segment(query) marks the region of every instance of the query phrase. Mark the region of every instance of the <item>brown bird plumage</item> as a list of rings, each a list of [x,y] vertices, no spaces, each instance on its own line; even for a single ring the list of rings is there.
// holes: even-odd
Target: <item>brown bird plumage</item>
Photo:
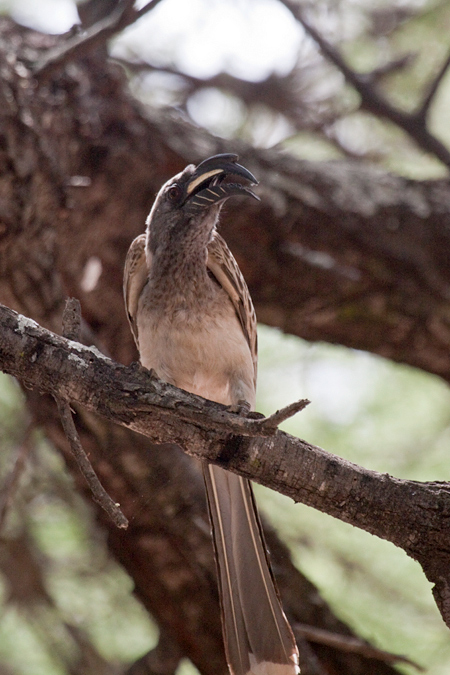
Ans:
[[[196,167],[191,165],[164,185],[158,194],[147,221],[147,231],[132,242],[126,260],[124,276],[124,296],[130,325],[144,366],[155,370],[161,379],[211,400],[235,406],[247,402],[253,409],[255,402],[257,355],[256,317],[248,289],[238,266],[225,242],[215,229],[221,207],[226,199],[233,194],[254,194],[242,184],[225,182],[228,177],[237,177],[251,184],[256,182],[252,174],[238,164],[236,155],[219,155],[206,160]],[[270,568],[250,481],[205,462],[203,468],[217,561],[225,651],[232,675],[295,675],[298,671],[298,654],[292,632],[283,612]]]

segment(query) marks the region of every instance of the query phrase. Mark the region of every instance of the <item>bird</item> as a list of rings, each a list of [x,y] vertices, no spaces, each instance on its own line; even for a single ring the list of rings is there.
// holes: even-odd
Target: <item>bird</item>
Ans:
[[[164,184],[158,192],[146,222],[146,230],[132,242],[125,261],[124,278],[124,299],[130,327],[139,352],[141,365],[155,373],[162,380],[184,390],[225,405],[237,412],[244,412],[255,407],[257,363],[257,333],[255,312],[248,288],[237,263],[226,243],[217,230],[220,211],[228,198],[241,195],[259,199],[251,189],[258,182],[251,172],[239,164],[237,154],[224,153],[209,157],[197,165],[191,164]],[[299,674],[298,651],[292,630],[284,613],[270,564],[253,492],[251,481],[203,460],[202,465],[215,552],[225,654],[231,675],[295,675]]]

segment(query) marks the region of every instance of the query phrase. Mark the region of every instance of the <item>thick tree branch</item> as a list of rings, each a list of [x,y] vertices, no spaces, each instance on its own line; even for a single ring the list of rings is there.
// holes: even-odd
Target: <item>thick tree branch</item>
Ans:
[[[446,623],[450,626],[450,539],[446,522],[450,509],[450,485],[446,483],[418,483],[367,470],[280,431],[269,437],[255,436],[252,425],[260,420],[236,419],[226,408],[184,392],[153,378],[145,369],[121,366],[96,351],[53,334],[32,321],[5,307],[0,307],[0,368],[19,379],[27,386],[82,405],[88,410],[145,435],[158,443],[169,442],[178,444],[190,455],[211,461],[304,503],[394,543],[420,562],[429,580],[436,584],[434,591],[436,601]],[[235,453],[229,455],[234,442]]]

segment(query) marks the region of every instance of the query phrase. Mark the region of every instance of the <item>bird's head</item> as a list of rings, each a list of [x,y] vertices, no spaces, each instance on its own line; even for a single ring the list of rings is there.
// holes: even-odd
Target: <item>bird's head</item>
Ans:
[[[221,208],[226,199],[234,195],[247,195],[259,200],[249,187],[258,183],[255,177],[246,169],[238,163],[238,156],[234,154],[219,154],[205,160],[198,165],[188,165],[183,171],[166,182],[159,192],[147,220],[148,239],[147,244],[151,253],[155,254],[158,248],[174,245],[186,237],[194,241],[197,237],[207,244],[217,220]]]

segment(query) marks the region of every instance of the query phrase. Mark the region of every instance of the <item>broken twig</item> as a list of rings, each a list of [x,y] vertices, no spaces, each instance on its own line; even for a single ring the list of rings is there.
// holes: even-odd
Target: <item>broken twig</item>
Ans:
[[[101,483],[87,455],[82,446],[73,418],[69,403],[55,396],[56,402],[62,425],[73,455],[91,490],[94,499],[106,512],[117,527],[124,529],[128,528],[128,521],[117,503],[113,501]],[[74,340],[79,340],[81,327],[81,315],[80,304],[77,299],[71,298],[66,301],[62,323],[64,337]]]
[[[307,399],[302,399],[286,406],[269,416],[262,419],[255,419],[252,423],[261,433],[269,435],[275,433],[281,423],[293,416],[308,406],[311,402]]]
[[[71,451],[92,492],[93,498],[108,514],[117,527],[124,529],[128,528],[128,521],[121,510],[118,504],[113,501],[100,482],[98,477],[94,470],[90,461],[81,444],[73,419],[69,403],[55,397],[56,402],[64,431],[70,446]]]

